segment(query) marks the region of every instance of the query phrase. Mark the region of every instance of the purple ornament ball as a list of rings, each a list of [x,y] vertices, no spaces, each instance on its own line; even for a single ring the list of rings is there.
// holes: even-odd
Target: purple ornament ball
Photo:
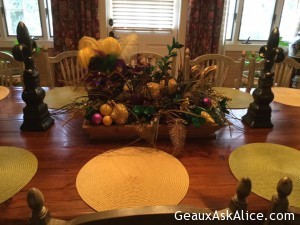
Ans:
[[[91,119],[91,123],[95,125],[97,125],[101,124],[102,120],[102,115],[98,113],[97,113],[93,114],[93,115]]]
[[[203,100],[203,103],[205,107],[210,107],[212,104],[212,102],[210,98],[205,97]]]

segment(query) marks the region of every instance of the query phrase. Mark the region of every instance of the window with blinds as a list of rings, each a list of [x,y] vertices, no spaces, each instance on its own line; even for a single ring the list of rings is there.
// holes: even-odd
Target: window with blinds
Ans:
[[[148,31],[171,31],[174,27],[174,20],[175,4],[177,0],[111,0],[111,5],[113,24],[113,30],[125,30]]]

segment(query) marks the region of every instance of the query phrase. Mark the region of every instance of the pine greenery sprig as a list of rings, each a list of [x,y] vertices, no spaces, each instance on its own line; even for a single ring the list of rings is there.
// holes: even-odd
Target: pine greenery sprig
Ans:
[[[168,55],[165,56],[161,59],[157,61],[157,67],[159,68],[160,72],[161,73],[155,73],[154,76],[154,80],[158,81],[167,76],[168,77],[171,75],[167,73],[169,72],[167,71],[171,70],[171,65],[170,65],[172,62],[171,58],[177,56],[177,52],[173,50],[177,49],[181,49],[184,45],[180,44],[178,41],[177,42],[173,36],[173,38],[172,45],[167,45],[168,51]]]

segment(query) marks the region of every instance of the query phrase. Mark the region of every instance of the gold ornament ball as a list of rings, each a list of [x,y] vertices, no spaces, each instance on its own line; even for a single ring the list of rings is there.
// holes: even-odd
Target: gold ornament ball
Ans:
[[[103,121],[102,119],[102,123],[106,126],[110,126],[111,125],[113,121],[111,117],[109,116],[104,116]]]
[[[160,97],[160,84],[153,82],[149,82],[148,84],[147,82],[147,87],[149,88],[151,95],[153,98],[157,98]]]
[[[176,93],[177,89],[177,83],[175,79],[173,78],[168,80],[168,84],[169,85],[165,86],[165,81],[163,78],[160,82],[160,89],[166,88],[167,86],[168,90],[168,93],[171,95],[175,93]]]
[[[129,91],[129,88],[127,84],[124,84],[123,89],[123,91]]]
[[[112,108],[109,104],[103,104],[100,108],[100,112],[103,116],[107,116],[111,114],[113,109]]]
[[[129,113],[126,106],[124,104],[118,103],[113,108],[113,110],[110,116],[111,116],[112,120],[117,124],[122,125],[126,123],[129,115]]]

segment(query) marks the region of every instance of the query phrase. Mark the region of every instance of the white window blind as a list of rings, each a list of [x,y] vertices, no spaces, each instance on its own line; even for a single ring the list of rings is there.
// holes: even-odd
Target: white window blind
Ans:
[[[174,26],[174,12],[175,0],[118,0],[112,0],[112,9],[113,29],[148,31],[171,31]]]

